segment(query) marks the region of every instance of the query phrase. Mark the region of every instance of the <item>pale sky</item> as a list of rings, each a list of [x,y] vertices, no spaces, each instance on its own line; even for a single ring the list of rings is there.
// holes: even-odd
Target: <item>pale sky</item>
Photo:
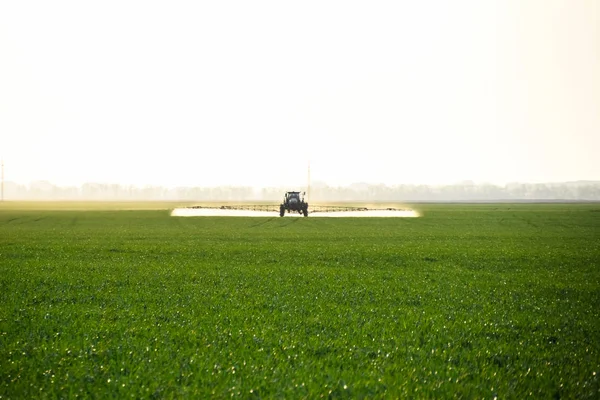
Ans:
[[[395,184],[410,183],[437,184],[468,180],[493,183],[600,180],[600,2],[595,0],[407,1],[15,1],[0,1],[0,154],[5,162],[5,180],[23,183],[44,179],[63,186],[90,182],[175,186],[251,185],[255,186],[304,185],[309,160],[313,180],[340,186],[356,182]]]

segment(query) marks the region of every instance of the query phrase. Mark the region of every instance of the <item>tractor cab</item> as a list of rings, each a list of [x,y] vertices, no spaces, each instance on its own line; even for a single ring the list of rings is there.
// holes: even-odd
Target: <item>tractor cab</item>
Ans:
[[[285,195],[284,199],[284,203],[292,202],[293,203],[299,202],[303,201],[303,197],[301,200],[300,196],[300,192],[287,192]]]

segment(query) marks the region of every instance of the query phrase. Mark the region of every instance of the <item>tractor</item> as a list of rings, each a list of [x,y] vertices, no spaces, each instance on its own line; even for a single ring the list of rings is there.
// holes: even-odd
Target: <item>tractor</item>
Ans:
[[[304,192],[301,197],[300,192],[286,192],[283,202],[280,206],[280,216],[283,217],[286,211],[288,212],[297,212],[304,215],[304,217],[308,217],[308,203],[304,201]]]

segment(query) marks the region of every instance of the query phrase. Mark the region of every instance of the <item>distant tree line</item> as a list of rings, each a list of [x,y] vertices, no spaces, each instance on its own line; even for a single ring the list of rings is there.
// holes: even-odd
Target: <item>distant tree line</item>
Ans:
[[[433,186],[429,185],[399,185],[389,186],[381,184],[376,185],[363,183],[346,186],[335,187],[320,183],[311,186],[310,202],[338,202],[343,201],[356,202],[449,201],[537,200],[600,201],[600,181],[579,181],[559,183],[513,183],[502,186],[487,184],[475,184],[468,182],[450,185]],[[148,200],[161,201],[191,201],[204,202],[217,201],[240,202],[269,202],[280,201],[286,190],[302,190],[302,188],[288,188],[282,187],[260,188],[232,186],[206,187],[188,187],[166,188],[159,186],[140,186],[111,184],[87,183],[81,186],[58,186],[46,181],[37,181],[26,185],[4,182],[4,200],[109,200],[132,201]]]

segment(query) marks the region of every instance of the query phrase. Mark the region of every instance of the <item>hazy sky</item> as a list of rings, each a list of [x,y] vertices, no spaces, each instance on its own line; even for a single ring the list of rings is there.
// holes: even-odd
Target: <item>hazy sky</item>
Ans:
[[[91,181],[144,185],[303,185],[309,159],[313,180],[344,185],[354,182],[387,183],[451,183],[468,179],[478,182],[600,180],[600,2],[595,0],[435,1],[105,1],[0,1],[0,155],[4,158],[6,179],[24,183],[44,179],[62,185]]]

